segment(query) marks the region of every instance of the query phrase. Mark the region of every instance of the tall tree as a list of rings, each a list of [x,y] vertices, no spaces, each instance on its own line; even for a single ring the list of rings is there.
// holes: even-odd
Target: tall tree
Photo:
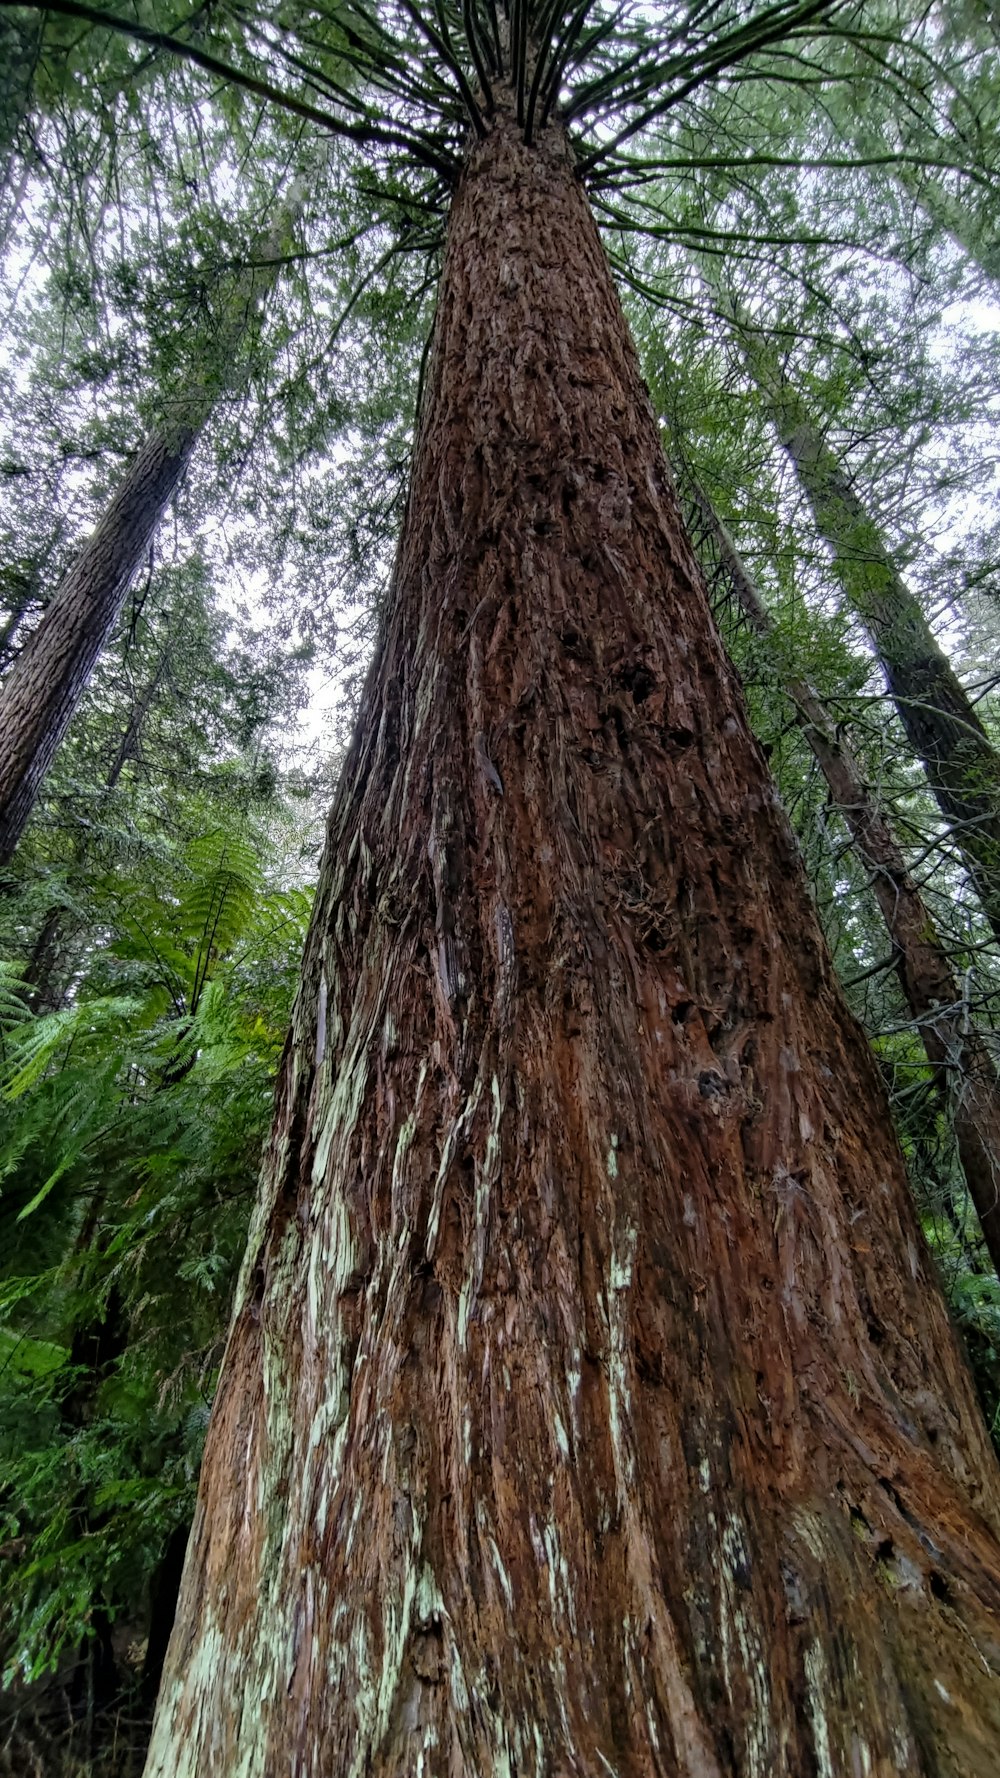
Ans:
[[[264,292],[272,285],[292,220],[287,210],[267,233],[248,267],[220,279],[215,295],[213,325],[167,402],[164,417],[144,440],[98,524],[62,580],[5,679],[0,694],[0,866],[9,862],[23,833],[41,783],[62,740],[98,656],[107,641],[132,580],[147,555],[162,514],[178,488],[202,428],[232,378],[233,367]]]
[[[16,207],[16,193],[10,191],[17,139],[29,110],[32,78],[39,45],[41,20],[35,14],[19,12],[0,13],[0,240],[6,231],[6,221],[9,211]]]
[[[969,1018],[963,994],[930,913],[911,874],[884,810],[866,783],[848,740],[812,684],[796,672],[784,681],[799,726],[827,784],[834,805],[848,829],[867,868],[891,944],[904,997],[932,1067],[940,1072],[949,1100],[961,1164],[993,1265],[1000,1278],[1000,1087],[990,1049]],[[742,612],[758,635],[767,640],[772,628],[769,613],[733,539],[695,475],[685,466],[683,481],[706,552],[722,572]]]
[[[181,480],[197,436],[202,411],[196,409],[151,435],[130,467],[106,513],[74,565],[58,587],[42,618],[8,675],[0,695],[0,863],[8,864],[25,828],[40,785],[75,710],[96,659],[107,640],[131,582],[145,556],[162,513]]]
[[[709,273],[749,373],[764,400],[777,433],[797,472],[820,533],[829,546],[848,599],[866,628],[880,660],[903,728],[917,757],[922,761],[931,787],[974,884],[995,936],[1000,937],[1000,757],[975,707],[930,628],[919,599],[907,585],[876,522],[824,434],[824,428],[782,366],[780,352],[767,334],[718,281],[714,270]]]
[[[474,132],[456,187],[405,525],[384,630],[332,818],[275,1126],[214,1417],[148,1771],[992,1771],[1000,1692],[991,1662],[1000,1627],[1000,1484],[914,1220],[873,1063],[836,990],[784,821],[714,631],[578,169],[552,106],[567,71],[561,40],[524,6],[493,37],[490,10],[467,12],[465,70],[452,47],[458,27],[424,24],[448,69],[459,69]],[[589,164],[594,171],[631,129],[628,119]]]
[[[921,1263],[872,1074],[839,1007],[789,869],[789,848],[704,615],[626,337],[555,118],[572,123],[577,172],[598,196],[650,171],[625,151],[649,125],[668,130],[707,81],[727,72],[737,90],[754,55],[777,43],[764,78],[818,65],[842,7],[691,4],[629,19],[601,10],[388,7],[342,20],[340,40],[393,98],[345,93],[324,51],[330,15],[198,12],[169,32],[62,0],[57,10],[137,40],[136,62],[170,53],[365,146],[364,176],[385,216],[429,247],[455,179],[460,181],[404,551],[386,615],[387,639],[338,813],[278,1128],[277,1205],[264,1204],[220,1411],[183,1634],[200,1656],[188,1693],[205,1735],[164,1754],[177,1697],[169,1693],[156,1760],[174,1770],[218,1765],[241,1685],[269,1699],[260,1730],[241,1730],[240,1765],[312,1763],[431,1766],[459,1747],[464,1765],[567,1763],[772,1769],[897,1763],[980,1770],[992,1701],[955,1622],[978,1637],[995,1549],[982,1531],[983,1580],[963,1566],[973,1496],[993,1516],[995,1487],[937,1297],[917,1290]],[[241,1548],[226,1440],[234,1422],[256,1490]],[[929,1648],[961,1720],[927,1690]],[[368,1513],[370,1550],[358,1552],[355,1513]],[[597,1678],[580,1671],[589,1630]],[[889,1206],[870,1239],[871,1202]],[[607,1558],[599,1594],[593,1545]]]

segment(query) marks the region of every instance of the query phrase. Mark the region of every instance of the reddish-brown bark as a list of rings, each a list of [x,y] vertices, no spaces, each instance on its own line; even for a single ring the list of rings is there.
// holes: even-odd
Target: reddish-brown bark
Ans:
[[[502,109],[470,157],[455,199],[411,496],[385,632],[334,811],[262,1194],[206,1452],[198,1509],[148,1765],[149,1778],[382,1775],[792,1775],[993,1774],[1000,1721],[1000,1491],[997,1470],[915,1223],[876,1068],[834,984],[791,840],[711,621],[597,234],[557,133],[526,149]]]

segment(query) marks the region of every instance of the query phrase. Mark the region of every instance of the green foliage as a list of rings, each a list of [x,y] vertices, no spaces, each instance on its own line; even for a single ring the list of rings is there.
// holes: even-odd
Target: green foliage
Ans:
[[[169,1532],[188,1513],[232,1279],[240,1256],[310,898],[307,891],[269,883],[265,873],[266,829],[200,807],[190,811],[199,827],[210,812],[217,824],[171,846],[161,842],[131,878],[102,882],[106,944],[90,956],[66,1006],[32,1015],[12,996],[4,1056],[0,1226],[6,1320],[0,1383],[0,1487],[4,1516],[0,1543],[16,1552],[3,1577],[8,1661],[25,1677],[37,1676],[84,1636],[96,1598],[114,1614],[139,1598]],[[103,1346],[106,1351],[92,1370],[82,1349]]]
[[[294,715],[300,681],[269,640],[213,610],[210,579],[198,558],[153,570],[99,668],[52,772],[0,902],[0,1222],[0,1581],[5,1607],[0,1654],[11,1684],[75,1666],[97,1620],[122,1621],[140,1641],[146,1630],[146,1595],[172,1531],[190,1516],[200,1450],[254,1189],[310,902],[308,778],[291,798],[271,736]]]

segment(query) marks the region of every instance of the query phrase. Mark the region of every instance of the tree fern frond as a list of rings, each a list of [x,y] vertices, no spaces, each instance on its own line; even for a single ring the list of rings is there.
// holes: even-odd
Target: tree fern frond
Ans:
[[[17,1100],[42,1077],[59,1054],[77,1039],[100,1041],[104,1034],[122,1031],[139,1010],[139,1003],[132,998],[120,996],[105,996],[82,1001],[67,1008],[33,1018],[29,1024],[20,1028],[10,1040],[8,1061],[2,1088],[3,1098]]]
[[[29,1013],[23,979],[23,965],[0,959],[0,1030],[4,1030],[21,1022]]]

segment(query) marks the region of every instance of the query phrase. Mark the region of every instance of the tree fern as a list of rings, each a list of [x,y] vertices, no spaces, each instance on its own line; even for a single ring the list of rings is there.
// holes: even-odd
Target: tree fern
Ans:
[[[10,1630],[5,1659],[25,1678],[35,1677],[86,1636],[94,1600],[111,1613],[130,1602],[189,1506],[228,1298],[241,1252],[287,1009],[310,900],[307,892],[267,882],[263,833],[232,810],[226,821],[205,803],[188,809],[197,832],[143,854],[149,873],[96,879],[107,925],[65,1007],[31,1016],[10,967],[0,979],[9,985],[0,1096],[0,1236],[4,1236],[0,1299],[0,1410],[17,1435],[0,1443],[0,1499],[6,1517],[4,1587]],[[128,1338],[101,1374],[73,1361],[74,1341],[112,1315],[123,1319]]]

